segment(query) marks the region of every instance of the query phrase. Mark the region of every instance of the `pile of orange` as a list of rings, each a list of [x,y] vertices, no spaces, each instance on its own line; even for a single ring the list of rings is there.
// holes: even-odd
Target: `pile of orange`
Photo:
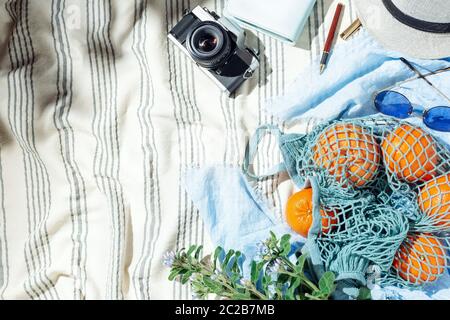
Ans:
[[[439,173],[439,151],[434,139],[422,129],[406,123],[400,125],[394,130],[388,133],[379,145],[374,135],[361,126],[352,124],[338,123],[329,127],[319,135],[313,148],[313,161],[319,167],[326,170],[331,175],[345,188],[350,184],[354,187],[369,187],[369,183],[375,179],[381,167],[381,158],[387,173],[406,183],[416,183],[418,187],[418,205],[421,211],[432,220],[433,225],[442,229],[450,228],[450,173],[436,177]],[[405,280],[417,285],[436,280],[446,269],[446,251],[439,239],[431,234],[410,234],[400,247],[395,256],[392,267],[398,276]],[[308,188],[296,193],[289,198],[286,208],[286,219],[291,228],[302,236],[307,237],[313,221],[313,208],[312,189]],[[321,232],[327,234],[336,229],[339,219],[335,213],[321,210]]]
[[[383,141],[382,145],[383,157],[386,167],[391,174],[395,174],[399,180],[405,181],[410,183],[423,182],[428,181],[434,177],[438,163],[438,152],[436,146],[432,137],[422,129],[408,124],[402,124],[395,130],[388,135]]]
[[[318,137],[317,142],[313,149],[314,154],[313,158],[316,165],[327,170],[329,174],[334,176],[338,182],[342,182],[345,186],[348,181],[358,187],[363,187],[373,180],[377,174],[379,169],[381,156],[379,145],[373,135],[361,126],[350,124],[335,124],[327,129]]]
[[[313,222],[313,193],[311,188],[307,188],[292,195],[288,200],[286,208],[286,220],[290,227],[296,232],[306,238]],[[337,225],[338,221],[336,215],[332,212],[326,212],[321,210],[322,221],[321,221],[323,233],[328,233]]]
[[[413,284],[418,285],[430,282],[435,281],[439,275],[443,274],[446,268],[446,257],[444,249],[438,238],[435,237],[429,234],[423,234],[421,235],[412,235],[408,236],[407,240],[402,244],[397,252],[393,262],[393,267],[399,276]]]

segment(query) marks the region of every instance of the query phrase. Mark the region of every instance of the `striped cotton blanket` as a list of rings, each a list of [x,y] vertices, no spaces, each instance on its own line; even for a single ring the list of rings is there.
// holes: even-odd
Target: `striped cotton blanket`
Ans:
[[[195,243],[208,245],[209,237],[204,231],[201,219],[182,187],[181,181],[185,167],[217,163],[240,165],[247,139],[257,125],[274,121],[264,112],[264,102],[269,97],[282,94],[286,84],[306,65],[320,53],[330,21],[328,13],[331,1],[319,1],[297,47],[287,47],[261,34],[249,34],[250,39],[265,53],[258,73],[231,99],[223,94],[176,48],[166,38],[167,32],[181,17],[184,10],[198,5],[197,1],[173,0],[0,0],[0,299],[169,299],[190,298],[190,288],[167,281],[167,272],[160,259],[167,250],[175,250]],[[277,187],[280,176],[260,184],[278,214],[292,186]],[[264,142],[258,165],[263,169],[279,161],[274,139]],[[200,2],[220,13],[224,4],[222,0]],[[349,24],[354,16],[349,2],[343,24]]]

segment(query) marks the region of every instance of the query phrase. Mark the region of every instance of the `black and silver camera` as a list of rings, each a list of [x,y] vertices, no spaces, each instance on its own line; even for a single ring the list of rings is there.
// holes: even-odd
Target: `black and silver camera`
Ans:
[[[168,37],[172,41],[191,58],[222,90],[231,94],[247,79],[251,77],[259,65],[258,54],[253,50],[244,46],[245,36],[244,30],[228,19],[218,16],[217,14],[199,6],[197,6],[190,12],[185,15],[173,28],[169,33]]]

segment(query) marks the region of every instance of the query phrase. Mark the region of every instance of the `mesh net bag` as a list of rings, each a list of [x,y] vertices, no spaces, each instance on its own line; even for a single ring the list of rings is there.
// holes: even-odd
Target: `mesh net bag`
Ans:
[[[374,281],[381,285],[393,285],[410,288],[425,285],[435,281],[446,272],[449,260],[450,204],[450,154],[446,147],[423,129],[406,122],[383,116],[327,122],[319,125],[308,135],[280,134],[280,144],[286,169],[299,188],[311,182],[314,195],[312,225],[308,234],[307,248],[313,259],[320,262],[326,270],[334,271],[341,280],[354,280],[361,284],[367,284],[369,266],[375,266],[381,275]],[[333,217],[325,222],[324,216]]]

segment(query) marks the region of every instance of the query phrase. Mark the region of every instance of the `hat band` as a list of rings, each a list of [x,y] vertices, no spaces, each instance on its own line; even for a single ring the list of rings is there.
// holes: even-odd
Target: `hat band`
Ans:
[[[418,19],[408,15],[403,12],[390,0],[382,0],[385,7],[390,12],[392,16],[402,23],[408,26],[421,31],[432,33],[450,33],[450,23],[441,23],[431,22],[423,20]]]

